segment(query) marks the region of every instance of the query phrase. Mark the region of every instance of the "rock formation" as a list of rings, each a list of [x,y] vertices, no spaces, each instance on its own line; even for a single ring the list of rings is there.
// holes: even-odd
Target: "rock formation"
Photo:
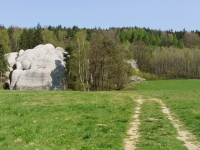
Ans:
[[[137,63],[137,61],[133,59],[129,60],[126,61],[126,62],[131,65],[132,68],[134,69],[138,72],[139,71]]]
[[[45,44],[47,45],[39,45],[32,49],[25,50],[20,50],[19,53],[13,53],[7,54],[8,61],[10,65],[12,68],[9,69],[11,70],[10,77],[10,89],[13,90],[64,90],[65,88],[64,84],[64,80],[65,64],[64,59],[68,54],[60,47],[55,48],[54,46],[50,44]]]
[[[136,75],[134,75],[130,77],[131,82],[137,82],[135,83],[142,82],[146,82],[146,79],[140,77]]]
[[[140,77],[136,75],[134,75],[130,77],[130,82],[146,82],[146,79]],[[136,72],[139,72],[138,65],[137,66],[137,61],[132,59],[131,60],[127,60],[127,63],[130,64],[133,69],[135,69]]]

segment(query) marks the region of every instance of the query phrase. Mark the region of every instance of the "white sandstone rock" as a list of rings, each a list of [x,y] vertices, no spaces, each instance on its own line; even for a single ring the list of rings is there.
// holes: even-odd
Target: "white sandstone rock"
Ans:
[[[56,50],[64,52],[64,49],[60,47],[56,47]]]
[[[11,81],[10,88],[11,90],[16,89],[16,84],[20,75],[23,71],[24,70],[17,70],[19,69],[15,70],[12,72],[11,73]]]
[[[135,76],[131,76],[130,80],[132,81],[130,82],[137,82],[135,83],[140,82],[146,82],[146,79],[142,78],[138,76],[134,75]]]
[[[12,68],[16,61],[17,55],[18,57],[18,52],[13,52],[5,55],[7,59],[10,66],[9,65],[9,70],[12,71],[13,69]]]
[[[137,61],[133,59],[129,60],[127,60],[127,63],[131,65],[131,67],[135,69],[137,71],[139,71],[137,63]]]
[[[136,75],[134,75],[130,77],[130,82],[146,82],[146,79],[140,77]],[[130,64],[133,69],[136,69],[134,70],[138,72],[139,71],[137,63],[137,61],[133,59],[129,60],[127,60],[127,63]]]
[[[20,50],[19,53],[18,57],[19,56],[21,56],[24,52],[24,50]]]
[[[16,62],[15,65],[16,70],[22,70],[22,64],[20,62]]]
[[[13,61],[13,58],[9,63],[10,65],[14,65],[16,70],[14,70],[11,74],[11,82],[10,89],[25,90],[64,90],[64,83],[63,81],[65,69],[65,64],[64,59],[67,54],[63,49],[59,47],[55,48],[54,46],[50,44],[45,44],[47,45],[39,45],[32,49],[24,50],[26,51],[20,50],[18,57],[15,57],[16,61]]]

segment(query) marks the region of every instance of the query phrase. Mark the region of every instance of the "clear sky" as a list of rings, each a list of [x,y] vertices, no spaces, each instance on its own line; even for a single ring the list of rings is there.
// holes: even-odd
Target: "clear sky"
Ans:
[[[100,27],[105,29],[111,27],[144,27],[152,29],[157,29],[166,30],[173,29],[173,31],[179,31],[184,29],[184,27],[187,31],[194,30],[200,30],[200,0],[0,0],[0,24],[6,27],[12,26],[25,27],[35,27],[39,22],[42,27],[50,25],[54,26],[61,25],[67,27],[72,27],[75,25],[81,28],[85,27],[88,28]]]

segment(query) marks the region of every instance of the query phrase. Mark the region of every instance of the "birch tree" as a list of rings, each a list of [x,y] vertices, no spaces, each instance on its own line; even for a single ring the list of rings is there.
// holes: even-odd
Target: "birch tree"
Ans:
[[[83,29],[76,33],[71,43],[72,49],[73,49],[71,53],[70,63],[71,73],[70,75],[71,81],[74,87],[74,89],[84,90],[85,91],[89,91],[89,70],[89,60],[88,56],[90,48],[90,44],[89,43],[86,39],[87,38],[87,34],[85,29]]]

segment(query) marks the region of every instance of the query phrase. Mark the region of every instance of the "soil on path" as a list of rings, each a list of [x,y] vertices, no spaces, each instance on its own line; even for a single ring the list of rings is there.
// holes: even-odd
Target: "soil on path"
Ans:
[[[200,143],[198,142],[193,134],[186,130],[179,127],[184,126],[182,125],[181,125],[179,120],[174,118],[171,114],[170,110],[166,106],[162,100],[154,99],[150,99],[153,100],[154,100],[160,103],[162,108],[162,111],[167,117],[171,122],[176,129],[178,133],[178,135],[177,139],[178,139],[184,142],[184,146],[189,150],[200,150]],[[139,117],[141,106],[141,104],[145,101],[141,98],[136,100],[137,102],[137,106],[135,110],[135,112],[133,116],[133,122],[131,123],[131,127],[127,132],[127,134],[130,136],[124,140],[125,144],[125,150],[135,150],[136,148],[136,143],[138,142],[139,134],[139,126],[140,122]]]
[[[171,122],[176,129],[178,133],[178,135],[177,139],[178,139],[184,142],[184,146],[190,150],[200,150],[200,144],[196,139],[194,135],[188,131],[179,127],[183,126],[181,125],[179,120],[174,118],[171,114],[170,110],[166,106],[163,101],[155,99],[152,100],[155,100],[159,102],[160,102],[160,103],[162,107],[162,111],[167,117]]]
[[[143,102],[143,100],[141,99],[137,99],[137,106],[135,110],[135,112],[132,118],[134,119],[132,123],[131,122],[131,127],[127,132],[127,134],[130,136],[124,140],[125,144],[125,150],[135,150],[136,148],[136,142],[138,141],[139,135],[139,123],[140,125],[139,117],[141,106],[141,105]]]

